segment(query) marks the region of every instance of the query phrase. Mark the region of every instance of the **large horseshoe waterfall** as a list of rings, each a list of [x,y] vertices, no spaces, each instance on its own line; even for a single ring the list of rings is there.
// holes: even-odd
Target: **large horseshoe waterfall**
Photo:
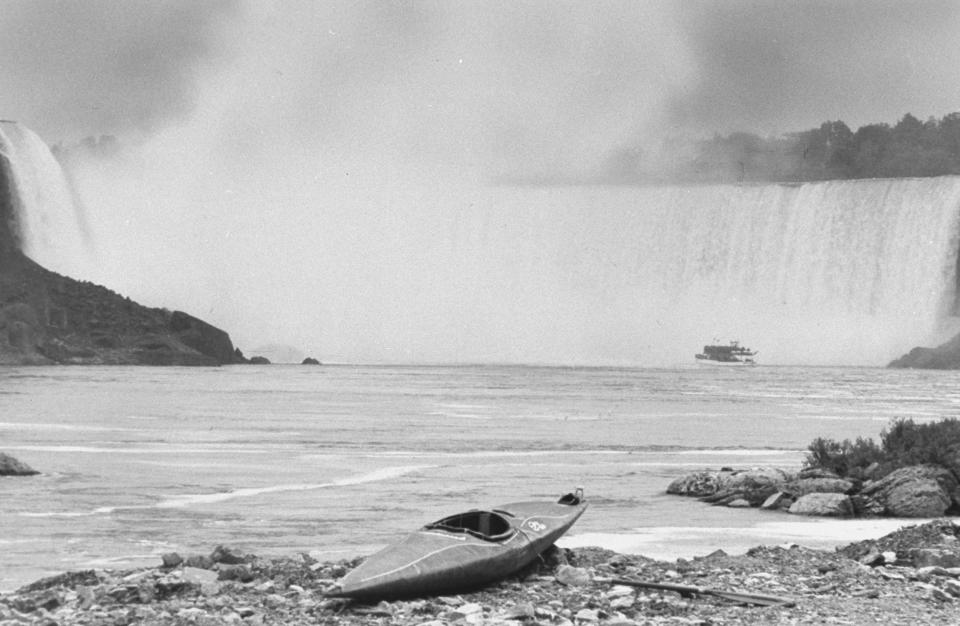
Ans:
[[[954,333],[960,178],[930,178],[824,182],[795,185],[530,189],[474,217],[478,222],[458,231],[472,233],[473,255],[487,255],[506,277],[524,275],[518,286],[505,283],[518,315],[535,317],[525,327],[528,336],[513,336],[516,344],[549,360],[666,365],[691,363],[693,353],[704,343],[737,339],[760,351],[763,363],[883,365],[915,346],[937,343]]]
[[[523,363],[662,366],[690,365],[703,344],[736,339],[758,351],[761,364],[883,365],[918,345],[937,345],[957,332],[958,217],[960,213],[960,177],[890,179],[759,185],[633,187],[585,186],[423,186],[401,198],[346,192],[335,203],[307,185],[280,199],[256,197],[219,206],[209,193],[199,202],[181,194],[175,178],[168,188],[156,183],[148,196],[112,195],[114,188],[139,189],[118,175],[79,183],[89,210],[90,238],[59,165],[37,136],[16,124],[0,123],[0,150],[9,164],[22,249],[42,265],[82,279],[93,239],[99,258],[111,259],[111,271],[88,272],[114,290],[154,304],[207,312],[213,322],[235,330],[248,343],[271,342],[318,346],[317,353],[339,361]],[[238,248],[216,244],[229,238]],[[251,184],[248,196],[264,192]]]

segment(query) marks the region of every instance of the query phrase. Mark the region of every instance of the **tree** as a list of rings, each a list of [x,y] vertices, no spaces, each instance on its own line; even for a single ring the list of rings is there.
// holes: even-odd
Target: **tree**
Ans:
[[[875,177],[879,175],[879,167],[891,137],[891,130],[888,124],[872,124],[860,127],[854,135],[852,144],[854,149],[853,166],[854,177],[861,178]]]

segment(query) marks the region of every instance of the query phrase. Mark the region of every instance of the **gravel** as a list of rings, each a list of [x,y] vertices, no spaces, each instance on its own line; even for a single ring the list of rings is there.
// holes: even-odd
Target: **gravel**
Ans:
[[[672,624],[681,625],[747,624],[957,624],[960,620],[960,566],[958,527],[947,518],[901,529],[880,539],[854,543],[831,552],[792,546],[759,546],[738,557],[718,551],[702,557],[667,562],[595,548],[551,549],[527,569],[494,585],[461,594],[361,604],[325,596],[337,580],[362,559],[320,563],[305,554],[267,559],[218,546],[208,555],[165,555],[156,567],[127,570],[89,570],[69,572],[40,580],[0,597],[0,624],[180,625],[357,624],[438,626],[451,625],[547,626]],[[762,606],[733,602],[708,591],[732,591],[784,598],[784,605]],[[683,593],[617,584],[621,579],[694,587],[703,593]]]

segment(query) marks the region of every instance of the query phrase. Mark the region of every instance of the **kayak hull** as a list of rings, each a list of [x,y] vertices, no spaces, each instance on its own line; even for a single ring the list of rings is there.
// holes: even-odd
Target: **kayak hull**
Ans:
[[[338,581],[338,587],[329,595],[364,600],[377,600],[390,597],[408,597],[472,589],[499,580],[521,569],[530,563],[569,529],[588,506],[578,497],[575,502],[518,502],[495,507],[492,512],[505,520],[510,525],[505,531],[492,538],[469,532],[452,532],[448,528],[428,525],[410,534],[398,543],[387,547],[369,557],[360,565]]]

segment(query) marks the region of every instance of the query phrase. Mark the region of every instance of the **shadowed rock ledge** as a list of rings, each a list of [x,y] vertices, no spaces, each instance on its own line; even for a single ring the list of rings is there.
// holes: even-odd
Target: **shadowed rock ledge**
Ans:
[[[948,341],[934,348],[918,347],[913,348],[909,353],[889,363],[888,367],[895,368],[940,369],[960,369],[960,333]]]
[[[186,313],[143,306],[102,286],[69,278],[43,268],[23,254],[16,212],[12,202],[10,169],[6,158],[0,153],[0,365],[88,364],[145,365],[181,365],[204,366],[247,362],[239,350],[235,349],[227,333]]]

